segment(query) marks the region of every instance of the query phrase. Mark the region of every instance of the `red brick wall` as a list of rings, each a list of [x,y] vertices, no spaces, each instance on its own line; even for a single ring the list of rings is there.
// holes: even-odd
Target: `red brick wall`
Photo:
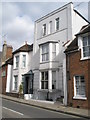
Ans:
[[[7,47],[6,58],[7,59],[12,57],[12,47]]]
[[[88,97],[89,95],[88,88],[89,90],[88,85],[90,85],[90,81],[88,81],[90,77],[90,73],[88,73],[89,70],[87,69],[90,69],[90,67],[88,65],[90,64],[90,60],[80,60],[81,58],[80,54],[82,53],[79,51],[77,52],[71,53],[67,55],[67,71],[71,72],[70,73],[70,80],[68,80],[68,105],[70,105],[74,107],[87,108],[88,108]],[[86,93],[87,100],[85,100],[73,99],[74,93],[74,81],[73,77],[76,75],[84,75],[85,79],[86,91],[85,89]]]

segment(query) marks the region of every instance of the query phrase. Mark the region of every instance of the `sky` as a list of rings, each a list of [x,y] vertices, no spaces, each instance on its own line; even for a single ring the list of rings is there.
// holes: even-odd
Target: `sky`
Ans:
[[[34,22],[38,19],[47,14],[68,3],[69,2],[3,2],[0,5],[2,8],[2,13],[0,9],[0,20],[2,20],[2,29],[0,26],[0,52],[2,49],[2,45],[5,39],[7,42],[7,44],[12,45],[14,50],[18,48],[24,44],[25,44],[25,40],[26,42],[27,40],[28,44],[32,44],[34,39]],[[73,4],[75,8],[73,8],[79,11],[87,20],[88,18],[88,2],[77,3],[73,2],[75,3]]]

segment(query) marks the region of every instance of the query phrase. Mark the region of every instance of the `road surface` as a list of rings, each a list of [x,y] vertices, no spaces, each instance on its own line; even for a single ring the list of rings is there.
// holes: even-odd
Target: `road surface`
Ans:
[[[72,115],[70,115],[62,113],[49,110],[43,109],[41,108],[28,105],[19,103],[12,101],[4,99],[2,101],[2,117],[5,118],[79,118],[79,117]]]

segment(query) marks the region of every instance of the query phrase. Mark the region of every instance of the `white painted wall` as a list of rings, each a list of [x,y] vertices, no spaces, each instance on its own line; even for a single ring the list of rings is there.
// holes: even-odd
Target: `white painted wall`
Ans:
[[[7,77],[6,88],[6,92],[11,92],[11,88],[12,76],[12,65],[8,64],[7,69]]]
[[[80,30],[82,26],[87,24],[87,22],[78,15],[73,9],[73,5],[74,4],[70,3],[65,6],[47,15],[42,18],[41,18],[35,22],[35,34],[34,38],[33,58],[34,62],[33,66],[34,74],[34,89],[36,90],[36,94],[35,92],[34,96],[37,95],[40,100],[40,95],[42,100],[43,99],[44,99],[46,95],[46,93],[37,93],[37,85],[38,85],[40,89],[40,71],[45,70],[49,70],[49,79],[50,77],[49,83],[49,87],[51,90],[51,74],[50,70],[56,69],[57,72],[56,87],[59,91],[59,93],[60,94],[54,93],[57,94],[56,97],[55,95],[51,95],[54,97],[54,99],[59,95],[65,95],[64,96],[64,103],[66,106],[67,102],[67,90],[66,83],[67,85],[66,76],[66,57],[64,53],[65,48],[63,47],[64,43],[65,43],[69,40],[73,40],[75,34],[80,31]],[[53,45],[49,45],[49,48],[50,56],[49,56],[51,61],[50,61],[43,63],[41,61],[40,52],[41,50],[40,45],[51,41],[57,41],[57,53],[56,58],[54,62],[51,59],[51,50],[52,52],[51,46]],[[55,19],[58,18],[59,16],[60,22],[59,31],[55,31]],[[46,35],[44,36],[42,36],[42,28],[43,24],[46,24]],[[50,34],[48,34],[49,28],[49,22],[52,21],[52,33]]]
[[[32,69],[32,59],[33,55],[32,57],[33,53],[32,51],[28,52],[20,52],[15,54],[14,56],[13,63],[14,63],[13,67],[14,65],[13,70],[13,78],[12,87],[12,91],[14,91],[14,76],[17,75],[18,75],[18,88],[16,92],[18,92],[20,84],[21,84],[22,80],[22,75],[26,73],[31,69]],[[19,58],[19,65],[18,69],[15,69],[15,58],[18,54]],[[24,55],[26,55],[26,67],[23,68],[22,64],[23,56]]]

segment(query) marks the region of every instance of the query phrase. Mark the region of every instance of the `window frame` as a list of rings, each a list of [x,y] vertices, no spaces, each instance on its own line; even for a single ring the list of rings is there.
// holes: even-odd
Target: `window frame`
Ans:
[[[84,52],[85,53],[83,48],[87,47],[85,48],[89,50],[90,49],[90,45],[88,43],[90,36],[90,35],[85,35],[83,36],[82,37],[82,46],[81,53],[82,57],[81,60],[88,59],[90,59],[90,55],[88,56],[84,56]],[[83,40],[86,36],[86,44],[88,45],[84,46],[83,44]],[[90,54],[90,51],[87,52],[86,50],[86,53]]]
[[[59,30],[59,26],[60,18],[58,16],[55,20],[55,30],[58,31]]]
[[[23,57],[22,60],[22,67],[25,68],[26,66],[26,55],[23,54],[22,57]],[[24,61],[24,57],[25,55],[25,59]]]
[[[48,88],[48,86],[49,80],[48,82],[49,77],[49,72],[47,71],[43,71],[41,73],[41,89],[43,90],[47,90]],[[45,78],[45,73],[47,72],[48,74],[48,79]],[[42,73],[44,73],[44,79],[42,79]],[[42,84],[43,82],[44,86],[43,88]],[[45,86],[46,84],[47,86],[47,87]],[[47,84],[44,83],[46,83],[47,81]]]
[[[75,75],[74,77],[74,97],[72,98],[77,99],[87,99],[86,96],[86,87],[85,87],[84,91],[85,89],[84,93],[85,91],[85,94],[84,95],[78,94],[77,95],[76,84],[76,78],[75,77],[79,77],[79,85],[78,84],[79,88],[80,89],[81,85],[80,87],[81,79],[80,78],[83,77],[84,77],[84,82],[85,84],[85,77],[82,75]],[[80,90],[78,91],[80,92]],[[84,86],[85,86],[85,85],[84,85]]]
[[[51,34],[52,32],[52,21],[49,21],[49,25],[48,34]]]
[[[14,89],[16,92],[18,88],[18,75],[14,75]],[[17,79],[17,80],[15,79],[16,77]]]
[[[47,35],[46,34],[46,24],[43,24],[42,28],[43,30],[43,36]]]
[[[41,47],[42,50],[41,57],[42,55],[42,60],[40,61],[45,62],[49,61],[49,44],[47,42],[45,45],[44,43]],[[44,57],[43,56],[45,56],[45,59],[43,59]],[[44,49],[46,51],[43,52]]]
[[[52,72],[52,85],[52,89],[54,89],[55,91],[56,88],[56,71],[54,69]],[[53,73],[55,73],[55,79],[53,79]],[[54,82],[55,83],[55,84],[54,84],[53,83]],[[54,88],[53,87],[53,86],[54,85]]]
[[[15,56],[15,68],[17,69],[19,66],[19,55]],[[18,56],[18,60],[17,62],[17,58]]]
[[[56,56],[56,43],[52,43],[52,60],[54,60]],[[55,50],[54,52],[53,45],[55,45]]]

